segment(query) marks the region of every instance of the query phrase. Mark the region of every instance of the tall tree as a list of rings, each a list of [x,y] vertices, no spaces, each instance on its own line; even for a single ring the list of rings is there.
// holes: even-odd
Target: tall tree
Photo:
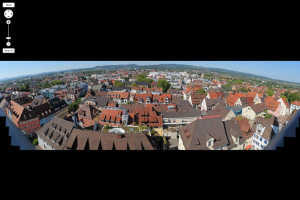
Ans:
[[[203,94],[207,95],[207,92],[202,88],[199,89],[199,91],[198,89],[196,93],[199,94]]]
[[[269,89],[265,92],[267,92],[268,96],[273,96],[274,92],[272,89]]]
[[[171,84],[167,81],[163,79],[160,79],[159,81],[158,79],[157,86],[162,88],[163,92],[167,92],[167,91],[171,86]]]

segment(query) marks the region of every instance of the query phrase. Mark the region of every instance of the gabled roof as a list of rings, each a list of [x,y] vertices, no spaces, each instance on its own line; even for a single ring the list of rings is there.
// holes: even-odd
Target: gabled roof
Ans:
[[[235,147],[236,145],[233,140],[232,136],[236,138],[239,138],[239,144],[240,144],[244,143],[245,139],[243,136],[242,130],[241,129],[238,123],[233,119],[233,120],[224,121],[225,130],[226,130],[227,137],[229,141],[228,149]]]
[[[272,117],[266,119],[261,117],[257,117],[255,120],[254,130],[256,130],[257,125],[260,124],[264,127],[265,127],[265,129],[262,135],[260,136],[267,140],[270,140],[273,135],[275,135],[275,133],[272,127],[273,126],[274,126],[278,127],[279,125],[276,117],[272,116]]]
[[[270,98],[268,99],[267,97],[264,102],[266,105],[267,107],[268,105],[269,110],[276,111],[277,110],[279,105],[280,105],[280,102],[274,100]]]
[[[84,104],[75,112],[77,113],[82,117],[87,119],[92,120],[98,115],[99,111],[97,109],[90,105],[85,103],[86,104]]]
[[[25,121],[38,117],[34,112],[29,110],[25,108],[19,104],[12,100],[11,103],[11,104],[8,108],[13,116],[15,117],[16,121],[17,122],[21,121]]]
[[[71,134],[69,139],[64,149],[65,150],[69,149],[78,150],[85,150],[83,149],[92,150],[159,150],[157,143],[151,138],[144,134],[140,133],[136,133],[130,134],[128,133],[122,134],[121,138],[117,138],[117,134],[113,133],[108,133],[85,130],[74,129]]]
[[[235,95],[231,94],[227,97],[227,99],[226,100],[228,105],[230,106],[234,106],[237,101],[238,101],[239,97]]]
[[[57,117],[54,117],[40,129],[36,132],[37,135],[45,141],[49,145],[53,147],[57,150],[62,150],[68,140],[71,133],[72,132],[74,123],[65,120]]]
[[[183,143],[184,146],[186,150],[209,150],[207,146],[206,145],[207,140],[211,139],[209,138],[214,138],[214,143],[212,147],[217,148],[221,146],[229,144],[226,134],[222,119],[223,118],[217,117],[215,118],[203,119],[199,119],[181,128],[179,128],[178,132],[181,136]]]
[[[297,100],[293,102],[290,104],[293,105],[300,106],[300,101]]]
[[[242,105],[253,105],[254,98],[252,97],[240,97],[240,99],[242,103]]]
[[[261,104],[255,104],[250,106],[252,109],[256,114],[264,111],[268,110],[268,106],[267,106],[263,103],[259,103]]]
[[[247,119],[241,119],[243,120],[239,120],[238,123],[240,127],[241,131],[242,129],[243,136],[244,138],[248,138],[252,136],[253,134],[253,132],[249,123]]]

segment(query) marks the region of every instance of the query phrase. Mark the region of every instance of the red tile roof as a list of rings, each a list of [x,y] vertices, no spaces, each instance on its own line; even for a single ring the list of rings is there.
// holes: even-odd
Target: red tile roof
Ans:
[[[228,105],[230,106],[234,106],[237,101],[239,98],[238,96],[231,94],[227,97],[227,99],[226,100]]]
[[[130,94],[129,92],[107,92],[109,93],[107,95],[111,98],[115,98],[122,99],[120,98],[127,99],[128,99]]]
[[[246,94],[238,93],[234,94],[239,97],[246,97]]]
[[[270,110],[275,111],[277,110],[279,105],[280,105],[280,102],[278,102],[274,100],[271,98],[266,98],[264,103],[267,105]]]
[[[158,116],[154,109],[152,108],[155,106],[150,104],[145,107],[138,107],[134,110],[133,114],[134,113],[136,121],[139,125],[146,125],[150,127],[162,127],[163,125],[163,121],[162,116]]]
[[[300,101],[297,100],[291,103],[291,104],[295,105],[300,106]]]

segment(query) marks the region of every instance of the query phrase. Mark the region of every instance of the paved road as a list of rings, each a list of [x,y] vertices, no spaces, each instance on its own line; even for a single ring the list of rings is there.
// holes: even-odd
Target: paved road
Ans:
[[[11,145],[14,146],[20,146],[20,150],[36,150],[36,148],[34,146],[26,136],[12,123],[10,119],[6,117],[6,126],[9,127],[9,136],[11,136]],[[4,111],[1,108],[0,111],[0,116],[6,116]]]

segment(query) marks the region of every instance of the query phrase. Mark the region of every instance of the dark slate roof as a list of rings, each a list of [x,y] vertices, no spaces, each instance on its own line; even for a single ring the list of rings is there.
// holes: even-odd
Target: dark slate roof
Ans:
[[[32,108],[31,110],[37,115],[39,115],[39,118],[40,120],[49,116],[53,114],[53,111],[51,111],[51,108],[49,103],[47,102],[42,104],[41,104]]]
[[[57,97],[53,98],[48,100],[48,101],[51,107],[51,109],[55,111],[56,112],[58,110],[60,110],[68,106],[68,105],[65,100],[61,99]]]
[[[149,83],[147,82],[134,82],[138,85],[149,85]]]
[[[179,129],[178,132],[181,136],[184,145],[186,150],[209,150],[209,149],[206,145],[207,140],[211,139],[209,138],[214,138],[214,143],[213,148],[217,148],[224,145],[228,145],[229,143],[228,139],[227,138],[222,118],[218,117],[214,118],[204,119],[199,119]]]
[[[126,90],[127,91],[131,91],[131,87],[117,87],[113,86],[112,90],[115,91],[121,91]]]
[[[201,115],[200,111],[192,110],[194,111],[190,110],[187,110],[189,111],[182,110],[184,111],[176,111],[178,112],[170,111],[162,111],[162,113],[161,111],[163,118],[176,118],[193,117],[200,117]]]
[[[56,150],[62,150],[67,142],[71,133],[72,132],[74,123],[65,120],[57,117],[54,117],[40,129],[36,132],[37,135],[45,141]]]

